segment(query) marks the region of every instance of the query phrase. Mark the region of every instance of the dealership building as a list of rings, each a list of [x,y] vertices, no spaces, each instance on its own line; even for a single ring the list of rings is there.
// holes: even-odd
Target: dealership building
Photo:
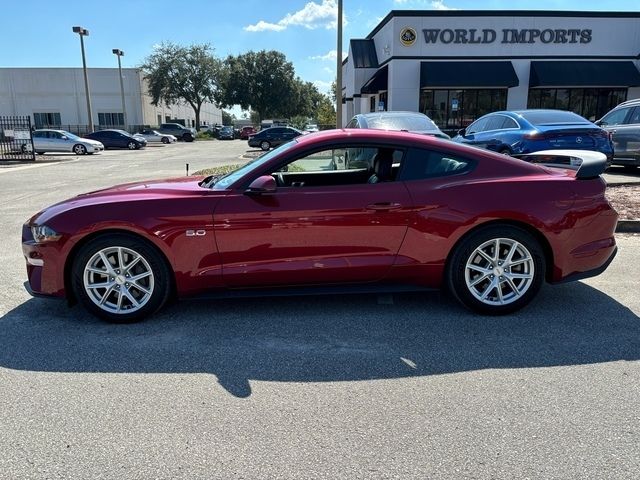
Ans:
[[[348,58],[343,62],[343,120],[345,125],[354,114],[383,110],[419,111],[433,119],[442,129],[452,131],[465,127],[481,116],[492,111],[532,108],[553,108],[573,111],[591,120],[596,120],[620,102],[640,97],[640,12],[498,11],[404,11],[393,10],[363,39],[351,39]]]
[[[49,126],[80,130],[89,124],[88,119],[84,80],[82,68],[0,68],[0,115],[14,115],[29,116],[36,127]],[[190,127],[195,126],[195,113],[188,104],[152,105],[151,98],[148,94],[146,81],[141,70],[136,68],[122,68],[127,124],[126,128],[132,129],[142,125],[155,126],[167,122],[178,122]],[[125,128],[120,84],[117,68],[88,68],[89,89],[92,107],[94,125]],[[212,103],[204,103],[200,115],[201,125],[222,124],[222,111]]]

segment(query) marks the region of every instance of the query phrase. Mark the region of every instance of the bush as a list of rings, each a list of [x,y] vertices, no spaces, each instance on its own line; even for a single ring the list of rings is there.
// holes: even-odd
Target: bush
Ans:
[[[213,140],[213,137],[212,132],[208,131],[201,131],[196,134],[196,139],[203,140]]]

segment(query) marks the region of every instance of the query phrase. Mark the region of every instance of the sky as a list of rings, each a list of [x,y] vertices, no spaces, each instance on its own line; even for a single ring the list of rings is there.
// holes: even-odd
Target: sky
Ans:
[[[0,11],[0,30],[5,41],[0,53],[0,67],[81,67],[79,39],[70,29],[76,24],[89,30],[90,34],[85,40],[88,67],[115,67],[118,62],[110,50],[117,48],[124,51],[123,67],[137,67],[163,40],[183,44],[209,42],[221,58],[253,50],[280,50],[294,65],[297,75],[306,81],[314,82],[322,93],[326,93],[335,76],[337,0],[189,0],[185,1],[149,0],[109,0],[104,2],[67,0],[61,3],[51,0],[23,0],[19,1],[3,1]],[[479,9],[478,0],[343,0],[344,14],[343,50],[347,52],[349,39],[365,37],[392,9],[457,10]],[[638,0],[619,0],[615,2],[598,0],[485,0],[480,8],[490,10],[595,10],[638,11]]]

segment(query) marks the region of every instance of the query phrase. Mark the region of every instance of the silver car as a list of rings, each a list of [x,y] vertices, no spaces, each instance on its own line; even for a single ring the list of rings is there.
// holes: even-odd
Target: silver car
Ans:
[[[34,149],[36,153],[41,154],[48,152],[71,152],[78,155],[91,154],[104,151],[104,145],[100,142],[93,140],[81,138],[69,132],[63,130],[43,129],[33,131],[33,137]]]
[[[151,129],[145,129],[140,132],[135,134],[134,133],[134,137],[143,138],[149,143],[159,143],[168,144],[172,143],[177,142],[177,138],[173,135],[169,134],[163,134]]]

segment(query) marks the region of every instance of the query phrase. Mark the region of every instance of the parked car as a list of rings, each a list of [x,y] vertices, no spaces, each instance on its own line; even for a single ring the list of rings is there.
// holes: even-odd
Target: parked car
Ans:
[[[361,114],[357,114],[351,119],[346,128],[362,128],[386,130],[392,130],[423,134],[445,139],[451,139],[448,135],[442,132],[436,124],[427,116],[421,113],[404,111],[389,111],[385,112],[380,112]]]
[[[270,148],[278,146],[291,140],[303,134],[303,132],[292,127],[272,127],[260,131],[254,135],[249,137],[248,144],[251,147],[258,147],[265,151],[269,150]]]
[[[176,142],[177,138],[173,135],[167,134],[161,134],[155,130],[149,129],[144,129],[138,133],[134,134],[134,137],[141,138],[145,140],[149,143],[159,143],[168,144]]]
[[[184,126],[178,123],[162,123],[156,131],[162,134],[169,134],[174,136],[178,139],[186,142],[190,142],[194,141],[195,137],[195,131]]]
[[[483,148],[507,155],[517,156],[543,150],[566,149],[592,150],[604,153],[610,163],[613,157],[613,146],[609,133],[591,122],[572,112],[557,110],[531,109],[532,110],[502,111],[488,114],[478,119],[465,129],[461,129],[453,140],[456,142]]]
[[[318,125],[316,124],[307,124],[304,129],[305,132],[310,133],[314,133],[319,131]]]
[[[101,142],[104,146],[105,149],[112,148],[127,148],[130,150],[140,149],[146,146],[147,142],[144,138],[138,137],[137,138],[123,130],[111,129],[107,129],[105,130],[101,130],[85,135],[85,138],[87,138]]]
[[[254,135],[258,132],[257,131],[254,126],[243,126],[241,129],[240,134],[240,138],[244,140],[248,140],[250,135]]]
[[[47,129],[38,129],[33,132],[33,137],[34,149],[36,153],[41,154],[48,152],[72,152],[78,155],[91,154],[103,151],[105,147],[98,139],[91,139],[81,138],[69,132],[63,130]]]
[[[545,281],[558,283],[597,275],[605,270],[617,250],[614,234],[618,216],[605,197],[605,182],[600,176],[607,162],[604,153],[572,150],[551,152],[570,161],[561,168],[545,167],[491,152],[416,134],[370,130],[332,130],[301,136],[226,175],[131,183],[74,197],[35,214],[22,228],[22,245],[31,293],[75,300],[100,317],[113,322],[134,322],[157,311],[170,298],[207,293],[211,295],[268,295],[301,287],[307,293],[343,293],[357,285],[357,291],[422,290],[447,287],[464,306],[484,314],[507,314],[528,305]],[[350,150],[369,150],[368,165],[352,169],[344,160]],[[545,160],[550,152],[530,156]]]
[[[640,166],[640,98],[622,103],[609,112],[595,123],[599,126],[603,128],[611,134],[614,148],[613,164],[635,169]]]
[[[221,140],[227,139],[229,140],[233,140],[235,136],[233,127],[229,126],[224,126],[219,130],[218,137]]]

